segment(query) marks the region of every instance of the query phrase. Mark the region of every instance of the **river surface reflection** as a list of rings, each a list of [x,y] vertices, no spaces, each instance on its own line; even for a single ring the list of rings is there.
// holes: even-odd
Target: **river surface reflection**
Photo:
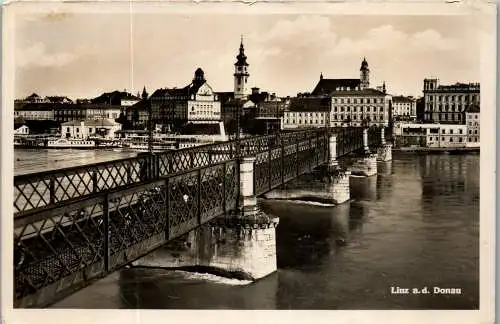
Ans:
[[[278,272],[252,284],[245,282],[208,275],[158,269],[124,269],[57,303],[52,307],[99,308],[197,309],[477,309],[479,300],[479,155],[426,155],[394,154],[394,161],[379,165],[380,174],[370,178],[351,178],[352,202],[336,207],[332,207],[281,200],[260,201],[267,212],[280,217],[280,223],[277,229],[277,250]],[[391,295],[391,286],[409,288],[437,287],[461,289],[461,294],[455,295]],[[339,239],[346,239],[347,245],[339,245]]]

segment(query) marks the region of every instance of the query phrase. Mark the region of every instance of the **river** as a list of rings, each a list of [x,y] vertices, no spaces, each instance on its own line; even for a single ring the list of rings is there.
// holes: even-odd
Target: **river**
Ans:
[[[379,175],[368,178],[351,178],[351,202],[335,207],[289,201],[267,200],[261,202],[267,212],[280,217],[280,223],[277,229],[277,251],[278,271],[254,283],[204,274],[141,268],[122,269],[55,304],[53,308],[106,308],[187,309],[478,309],[479,302],[479,155],[421,155],[394,153],[394,161],[379,164]],[[83,164],[91,161],[128,156],[125,152],[108,153],[89,151],[77,155],[46,153],[70,164]],[[419,288],[425,287],[460,288],[460,294],[393,294],[390,287]],[[29,170],[36,170],[35,163],[47,163],[29,157],[29,153],[16,151],[16,173],[24,173],[21,163]],[[348,238],[346,246],[337,246],[336,239],[340,236]]]

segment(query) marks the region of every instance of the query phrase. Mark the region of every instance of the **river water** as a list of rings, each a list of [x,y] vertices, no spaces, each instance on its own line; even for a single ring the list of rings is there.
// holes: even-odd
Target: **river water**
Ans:
[[[56,308],[109,308],[186,309],[477,309],[479,304],[479,155],[419,155],[394,153],[394,161],[379,164],[379,175],[368,178],[351,178],[351,194],[353,201],[334,208],[312,203],[277,200],[262,201],[263,209],[281,219],[277,231],[277,251],[278,271],[254,283],[210,275],[158,269],[133,268],[120,270],[52,306]],[[460,294],[393,294],[390,287],[413,288],[429,288],[433,293],[433,287],[461,289]],[[65,159],[82,164],[95,158],[83,156],[80,161],[65,155]],[[335,243],[339,237],[347,238],[347,244],[341,247]],[[100,159],[110,158],[104,152],[88,154],[98,154]],[[24,161],[26,155],[16,152],[16,157]],[[17,172],[22,172],[21,164],[16,164]]]

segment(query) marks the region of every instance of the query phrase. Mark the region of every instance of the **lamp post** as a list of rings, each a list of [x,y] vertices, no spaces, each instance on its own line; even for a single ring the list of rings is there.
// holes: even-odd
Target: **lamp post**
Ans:
[[[147,102],[148,108],[148,151],[151,155],[153,151],[153,140],[152,113],[152,108],[151,101],[148,100]]]

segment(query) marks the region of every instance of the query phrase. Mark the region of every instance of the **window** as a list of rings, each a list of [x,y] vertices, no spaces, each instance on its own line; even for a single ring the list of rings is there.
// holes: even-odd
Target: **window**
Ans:
[[[462,134],[463,132],[463,130],[461,129],[459,129],[459,134]]]
[[[76,132],[79,133],[79,128],[76,128]]]
[[[451,136],[449,139],[449,142],[453,142],[453,138]]]
[[[442,134],[445,134],[445,129],[442,129],[441,133],[442,131]]]
[[[450,129],[449,134],[453,134],[453,129]]]

